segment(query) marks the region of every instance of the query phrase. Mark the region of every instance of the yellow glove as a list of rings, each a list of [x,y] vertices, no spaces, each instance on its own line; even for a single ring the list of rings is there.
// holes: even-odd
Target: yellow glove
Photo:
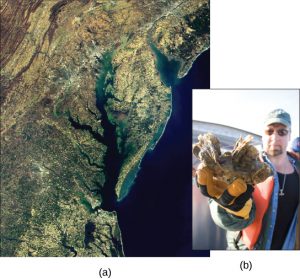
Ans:
[[[213,172],[209,168],[205,167],[198,170],[196,174],[196,178],[198,186],[201,190],[202,194],[213,199],[222,207],[228,212],[234,215],[245,219],[249,218],[249,214],[252,206],[252,201],[251,196],[254,189],[252,185],[247,185],[243,180],[239,178],[235,180],[230,184],[228,184],[213,177]]]

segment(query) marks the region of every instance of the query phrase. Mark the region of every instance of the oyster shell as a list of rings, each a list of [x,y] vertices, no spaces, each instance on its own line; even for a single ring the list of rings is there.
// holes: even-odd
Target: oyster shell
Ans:
[[[259,151],[252,145],[250,143],[253,137],[249,135],[243,139],[242,136],[237,140],[233,149],[231,152],[226,152],[222,154],[219,141],[217,137],[210,133],[198,136],[198,143],[193,145],[193,153],[201,162],[201,168],[206,166],[213,171],[214,177],[227,183],[232,183],[236,178],[241,178],[248,184],[255,185],[263,181],[272,174],[271,168],[266,163],[259,161]]]

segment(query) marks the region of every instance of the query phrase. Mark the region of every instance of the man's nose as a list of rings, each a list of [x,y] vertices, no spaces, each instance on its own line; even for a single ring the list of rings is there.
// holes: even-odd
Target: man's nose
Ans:
[[[280,137],[276,131],[274,131],[272,135],[271,134],[270,138],[272,141],[277,141]]]

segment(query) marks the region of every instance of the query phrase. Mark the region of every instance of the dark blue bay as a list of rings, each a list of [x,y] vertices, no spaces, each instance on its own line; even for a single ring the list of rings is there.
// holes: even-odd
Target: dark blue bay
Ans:
[[[192,89],[210,88],[210,55],[208,49],[197,58],[188,74],[182,79],[175,82],[172,91],[172,113],[162,136],[153,151],[148,152],[142,160],[141,167],[129,194],[117,206],[118,219],[122,234],[125,256],[209,256],[209,251],[192,251],[192,244],[192,160],[191,156],[192,138]]]

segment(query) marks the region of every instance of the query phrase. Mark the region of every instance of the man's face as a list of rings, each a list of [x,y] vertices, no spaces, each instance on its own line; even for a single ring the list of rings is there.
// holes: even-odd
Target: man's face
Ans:
[[[284,125],[275,123],[270,125],[266,126],[262,137],[264,151],[270,156],[277,156],[286,153],[287,148],[289,140],[290,140],[290,130],[285,126]]]

